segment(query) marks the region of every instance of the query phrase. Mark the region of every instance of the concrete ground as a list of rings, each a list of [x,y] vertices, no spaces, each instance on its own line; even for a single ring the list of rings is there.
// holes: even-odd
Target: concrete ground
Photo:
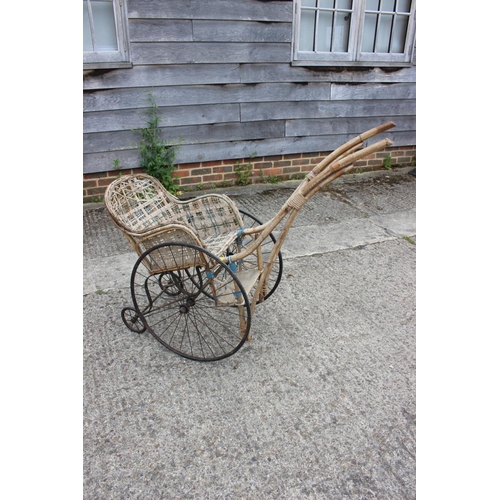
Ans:
[[[121,321],[120,309],[131,304],[128,282],[136,256],[123,236],[113,225],[102,205],[90,205],[84,208],[84,278],[83,283],[84,341],[84,499],[376,499],[416,499],[416,359],[415,348],[416,312],[416,178],[405,170],[342,177],[304,205],[283,247],[284,271],[280,286],[268,301],[258,306],[252,319],[253,340],[234,355],[220,362],[202,363],[186,360],[165,349],[148,333],[140,335],[129,331]],[[274,216],[292,191],[293,182],[226,190],[240,207],[265,220]]]

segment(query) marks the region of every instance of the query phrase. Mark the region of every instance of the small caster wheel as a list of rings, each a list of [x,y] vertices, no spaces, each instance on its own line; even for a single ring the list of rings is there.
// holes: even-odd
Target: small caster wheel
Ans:
[[[142,319],[135,309],[127,307],[122,310],[121,315],[123,321],[128,328],[132,331],[136,333],[143,333],[146,331],[146,327]]]

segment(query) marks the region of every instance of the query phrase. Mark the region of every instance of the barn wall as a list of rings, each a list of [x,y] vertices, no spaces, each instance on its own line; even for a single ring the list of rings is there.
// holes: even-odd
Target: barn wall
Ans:
[[[152,93],[159,108],[163,138],[174,143],[181,143],[177,157],[179,165],[273,155],[286,155],[330,151],[356,134],[388,120],[396,122],[396,128],[385,134],[399,147],[416,146],[416,66],[397,69],[367,68],[365,69],[291,67],[292,1],[226,0],[128,0],[128,13],[132,68],[89,71],[84,74],[83,109],[83,161],[84,175],[112,171],[116,159],[125,170],[137,168],[139,161],[138,143],[141,135],[135,130],[145,125],[143,112],[148,106],[148,93]]]

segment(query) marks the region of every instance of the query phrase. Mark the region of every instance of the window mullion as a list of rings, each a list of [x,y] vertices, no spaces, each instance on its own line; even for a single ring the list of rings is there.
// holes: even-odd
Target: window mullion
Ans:
[[[318,7],[315,11],[315,18],[314,33],[313,52],[316,52],[317,48],[318,35],[319,21],[319,9]]]
[[[379,35],[379,31],[381,20],[381,15],[380,8],[381,6],[379,1],[379,10],[377,13],[377,19],[373,44],[372,51],[375,55],[377,52],[377,40]]]
[[[95,27],[94,26],[93,16],[91,2],[90,0],[86,0],[89,18],[89,22],[91,37],[93,51],[97,51],[96,50]]]
[[[337,15],[338,13],[336,9],[335,10],[336,5],[334,2],[334,9],[332,17],[331,33],[332,33],[330,41],[330,52],[333,52],[334,50],[335,27],[337,24]]]
[[[396,10],[392,15],[392,19],[389,37],[389,53],[392,53],[393,43],[394,39],[393,41],[394,30],[396,18]],[[396,6],[397,8],[397,3]]]
[[[353,46],[351,51],[352,57],[354,61],[358,60],[360,54],[362,39],[364,19],[366,4],[365,0],[353,0],[353,4],[351,16],[352,16],[351,20],[352,38]]]

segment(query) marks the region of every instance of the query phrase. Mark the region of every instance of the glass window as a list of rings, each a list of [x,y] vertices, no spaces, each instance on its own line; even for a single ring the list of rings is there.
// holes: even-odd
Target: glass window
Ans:
[[[127,20],[124,3],[117,0],[83,0],[83,45],[84,65],[85,69],[97,68],[130,66],[128,42]]]
[[[359,64],[374,62],[383,65],[389,65],[401,63],[410,63],[414,36],[414,24],[415,1],[409,0],[296,0],[295,24],[294,60],[319,64],[329,64],[333,62]]]

